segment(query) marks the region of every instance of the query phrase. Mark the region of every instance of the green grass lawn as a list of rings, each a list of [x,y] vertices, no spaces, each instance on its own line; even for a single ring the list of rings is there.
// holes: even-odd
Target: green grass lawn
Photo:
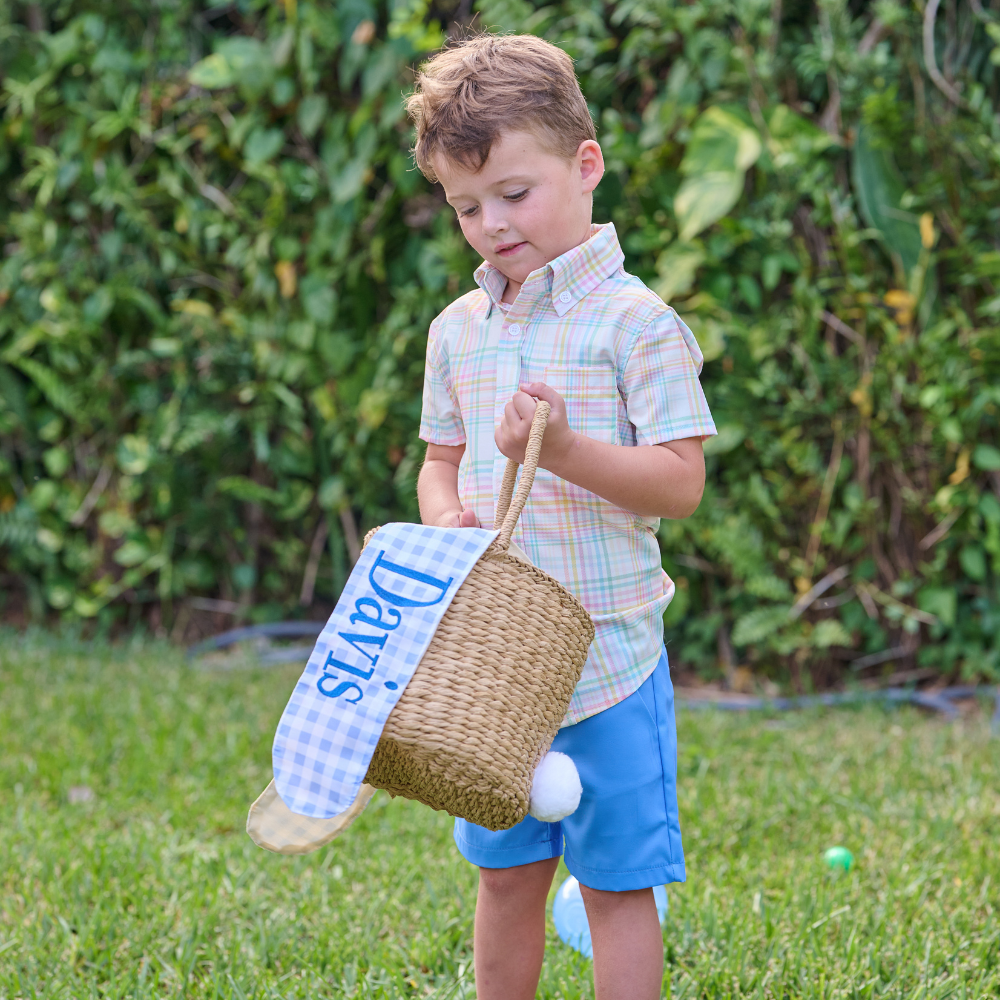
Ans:
[[[211,669],[186,667],[178,651],[153,643],[109,647],[3,632],[0,646],[0,1000],[22,997],[473,997],[470,945],[477,876],[451,845],[449,816],[380,793],[350,832],[319,853],[293,860],[256,849],[243,831],[248,805],[269,780],[272,732],[300,667],[254,669],[236,660]],[[871,710],[763,717],[680,711],[680,797],[689,882],[669,888],[664,995],[674,997],[971,998],[1000,996],[1000,931],[995,910],[1000,879],[999,740],[992,740],[982,713],[952,724],[911,711]],[[591,997],[590,964],[562,944],[551,929],[539,997]],[[833,843],[847,845],[858,858],[853,872],[837,877],[824,868],[821,852]],[[93,791],[90,801],[77,801],[81,785]]]

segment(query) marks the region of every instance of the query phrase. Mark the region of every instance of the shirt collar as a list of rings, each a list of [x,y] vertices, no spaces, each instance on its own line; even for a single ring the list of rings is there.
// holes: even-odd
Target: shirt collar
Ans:
[[[624,258],[613,223],[592,225],[592,235],[587,241],[575,247],[528,275],[520,293],[530,298],[549,297],[556,312],[560,317],[622,266]],[[484,261],[475,272],[474,278],[490,299],[490,308],[501,299],[507,283],[506,277],[489,262]]]

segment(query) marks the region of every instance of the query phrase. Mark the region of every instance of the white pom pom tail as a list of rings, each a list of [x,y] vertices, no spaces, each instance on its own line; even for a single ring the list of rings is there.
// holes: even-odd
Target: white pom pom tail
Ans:
[[[571,757],[563,753],[552,751],[544,756],[535,771],[529,801],[529,815],[542,822],[556,822],[573,813],[579,805],[582,793],[582,787],[578,771]]]

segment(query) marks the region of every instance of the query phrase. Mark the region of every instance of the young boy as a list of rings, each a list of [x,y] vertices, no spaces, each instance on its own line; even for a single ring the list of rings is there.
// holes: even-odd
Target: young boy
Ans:
[[[703,438],[716,431],[698,379],[703,358],[690,331],[641,281],[627,274],[613,224],[592,225],[592,194],[604,172],[602,153],[569,56],[538,37],[484,35],[448,48],[423,67],[408,106],[417,126],[416,161],[426,177],[441,183],[469,244],[485,259],[474,275],[480,288],[456,300],[430,325],[420,435],[428,445],[417,491],[423,523],[445,526],[490,526],[506,458],[522,461],[536,399],[552,404],[535,484],[514,538],[531,559],[576,595],[592,616],[597,632],[563,727],[552,745],[575,760],[584,786],[580,807],[561,823],[546,824],[529,817],[508,831],[492,832],[457,819],[454,837],[461,855],[481,868],[473,947],[479,1000],[526,1000],[535,996],[543,955],[546,898],[561,854],[580,883],[592,933],[597,1000],[659,998],[664,954],[652,886],[685,879],[676,796],[676,745],[672,690],[662,636],[662,616],[675,588],[662,569],[655,531],[660,517],[685,518],[697,508],[704,486]]]

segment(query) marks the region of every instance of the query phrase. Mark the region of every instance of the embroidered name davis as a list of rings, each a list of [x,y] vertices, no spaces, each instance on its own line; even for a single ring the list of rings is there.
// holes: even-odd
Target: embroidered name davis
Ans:
[[[346,702],[356,706],[363,699],[364,692],[357,682],[341,678],[342,673],[370,682],[392,632],[397,630],[410,610],[434,606],[442,602],[455,577],[444,580],[385,558],[384,548],[377,555],[367,577],[372,594],[355,599],[355,610],[349,617],[349,625],[359,627],[358,631],[341,631],[336,634],[339,641],[329,650],[316,686],[321,694],[330,698],[344,697]],[[398,690],[398,682],[386,679],[383,684],[390,691]],[[363,626],[373,631],[360,631]],[[419,599],[431,595],[431,600]]]
[[[293,690],[278,725],[272,750],[275,785],[283,802],[296,814],[322,818],[339,814],[354,802],[386,721],[420,663],[455,593],[497,533],[475,528],[449,529],[398,522],[381,527],[364,549]]]

